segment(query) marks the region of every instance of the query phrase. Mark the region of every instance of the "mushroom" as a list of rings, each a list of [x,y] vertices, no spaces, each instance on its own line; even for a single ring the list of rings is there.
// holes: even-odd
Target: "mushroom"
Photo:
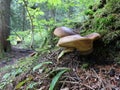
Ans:
[[[63,47],[74,48],[81,52],[85,52],[90,51],[93,47],[93,41],[101,37],[100,36],[98,33],[93,33],[88,35],[84,37],[83,37],[79,35],[73,35],[60,38],[60,39],[57,44],[57,46]]]
[[[63,27],[59,27],[55,29],[53,33],[55,33],[53,34],[61,38],[61,37],[70,36],[68,35],[73,35],[78,34],[74,32],[71,28]]]
[[[94,33],[87,35],[83,37],[79,35],[80,34],[74,32],[73,30],[72,32],[72,29],[65,27],[59,27],[55,29],[54,34],[59,37],[60,37],[59,42],[58,40],[57,46],[63,47],[66,49],[62,51],[59,55],[57,60],[58,60],[59,63],[59,59],[66,53],[71,52],[75,49],[81,53],[79,54],[85,54],[83,55],[90,54],[93,50],[93,43],[95,40],[100,38],[101,37],[100,34],[96,33]]]
[[[82,37],[79,35],[70,35],[72,36],[68,36],[61,38],[60,39],[57,44],[57,46],[64,47],[73,48],[77,49],[77,50],[82,52],[83,50],[83,52],[86,51],[90,50],[92,47],[92,43],[93,41],[86,37]]]
[[[85,55],[90,54],[93,50],[93,43],[95,40],[100,38],[100,34],[96,33],[91,33],[93,34],[90,34],[86,36],[83,37],[77,34],[76,35],[72,35],[60,38],[57,44],[57,46],[63,47],[67,48],[65,50],[61,52],[62,53],[58,56],[58,60],[57,60],[59,63],[59,59],[66,53],[71,52],[75,49],[81,53],[79,54]]]

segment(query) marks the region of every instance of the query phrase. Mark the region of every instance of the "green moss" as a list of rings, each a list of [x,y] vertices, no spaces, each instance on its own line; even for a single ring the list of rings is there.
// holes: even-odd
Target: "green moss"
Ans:
[[[99,4],[101,4],[101,2],[98,4],[94,4],[96,5],[91,6],[92,9],[88,9],[90,10],[86,11],[86,15],[94,17],[95,18],[92,18],[88,19],[88,23],[87,21],[85,25],[84,23],[85,28],[90,29],[106,29],[110,30],[119,29],[120,27],[120,13],[119,15],[120,11],[120,0],[107,0],[106,4],[105,2],[102,8],[98,8]],[[94,10],[91,10],[95,8],[96,9],[95,13]]]
[[[99,4],[99,3],[95,4],[94,4],[91,9],[94,13],[95,12],[98,10]]]
[[[92,22],[92,25],[94,29],[99,29],[97,28],[102,29],[110,29],[111,25],[115,25],[113,24],[114,18],[112,15],[108,15],[107,17],[101,17],[103,18],[99,17],[95,17]]]
[[[117,31],[110,32],[108,33],[102,38],[105,44],[110,44],[112,42],[113,44],[113,42],[117,43],[117,40],[120,36],[120,30],[115,30]]]
[[[108,0],[107,4],[105,5],[105,9],[106,11],[105,12],[109,13],[107,14],[116,13],[120,13],[120,0]]]
[[[85,11],[85,15],[93,15],[95,13],[90,9],[89,9]]]
[[[110,31],[106,30],[102,30],[96,29],[90,29],[88,30],[81,30],[80,33],[83,37],[84,36],[95,32],[101,34],[99,35],[103,36]]]
[[[98,40],[98,42],[95,44],[99,43],[98,46],[96,45],[96,48],[94,48],[94,54],[93,53],[91,57],[95,56],[95,57],[98,57],[100,60],[103,60],[103,59],[108,59],[108,60],[115,60],[115,61],[119,61],[120,62],[120,57],[118,57],[120,54],[118,50],[120,49],[120,0],[106,0],[106,3],[101,3],[100,1],[99,4],[98,3],[92,6],[91,5],[89,9],[91,9],[93,12],[92,14],[89,14],[91,11],[90,11],[88,9],[89,13],[85,15],[91,16],[90,15],[92,15],[94,18],[90,18],[83,24],[83,28],[84,30],[81,30],[80,33],[82,36],[95,32],[100,33],[100,34],[102,36],[100,40]],[[102,7],[99,7],[99,6],[102,6]],[[116,56],[117,54],[118,56]],[[119,55],[118,54],[119,53]]]

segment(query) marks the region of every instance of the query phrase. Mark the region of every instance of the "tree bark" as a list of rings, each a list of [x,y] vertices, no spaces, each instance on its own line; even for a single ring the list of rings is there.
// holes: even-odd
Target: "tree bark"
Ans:
[[[7,40],[10,34],[10,6],[11,0],[0,0],[0,56],[1,58],[4,54],[4,52],[10,51],[11,48],[10,41]]]

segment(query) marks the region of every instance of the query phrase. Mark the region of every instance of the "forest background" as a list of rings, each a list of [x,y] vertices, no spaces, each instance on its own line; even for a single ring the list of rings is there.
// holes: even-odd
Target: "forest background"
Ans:
[[[0,89],[7,90],[8,86],[12,84],[11,90],[14,89],[26,88],[26,86],[33,89],[34,85],[38,84],[38,82],[29,82],[36,77],[40,78],[38,74],[40,74],[41,66],[48,65],[42,68],[44,74],[48,74],[55,73],[52,80],[56,83],[49,82],[50,90],[53,90],[62,74],[70,70],[67,68],[63,68],[65,62],[63,57],[63,65],[58,65],[59,69],[56,69],[56,58],[60,50],[56,45],[58,38],[53,35],[54,28],[64,26],[74,29],[78,33],[83,36],[95,32],[99,33],[102,37],[94,44],[94,50],[92,54],[85,56],[81,56],[77,51],[77,56],[75,52],[72,53],[74,57],[73,59],[69,56],[68,55],[70,61],[66,62],[69,68],[69,65],[71,60],[74,64],[74,58],[78,64],[79,61],[79,67],[76,68],[82,67],[82,69],[90,68],[89,66],[101,64],[110,63],[119,65],[120,63],[120,21],[120,0],[0,0],[0,60],[2,61],[6,60],[10,61],[12,59],[8,57],[6,59],[6,53],[9,53],[13,47],[21,49],[36,51],[25,58],[21,58],[13,65],[7,65],[0,69],[1,75]],[[39,69],[35,77],[31,72],[31,67],[33,72]],[[51,62],[53,66],[48,66]],[[43,61],[48,61],[44,63],[40,63]],[[15,79],[19,77],[20,81]],[[100,86],[101,88],[105,88],[104,86]],[[54,52],[55,56],[52,56]],[[70,67],[74,68],[74,65]],[[88,88],[92,88],[82,85]],[[43,83],[44,87],[46,84]],[[25,50],[21,52],[26,52]],[[76,73],[74,70],[72,72]],[[46,78],[44,76],[44,81]],[[57,80],[55,79],[57,76]],[[72,88],[72,84],[71,86],[70,88]],[[52,70],[52,72],[49,71]],[[22,76],[19,75],[24,75]]]

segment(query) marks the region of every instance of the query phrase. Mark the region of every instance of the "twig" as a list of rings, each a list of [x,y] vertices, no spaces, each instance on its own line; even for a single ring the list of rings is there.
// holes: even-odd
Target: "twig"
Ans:
[[[63,88],[65,84],[65,81],[68,79],[66,78],[64,82],[62,84],[61,88]]]
[[[58,81],[61,83],[65,83],[76,84],[81,84],[79,82],[67,81]]]
[[[94,69],[92,69],[92,70],[96,76],[99,80],[103,88],[105,87],[105,86],[102,79],[100,78]]]
[[[83,84],[79,82],[67,81],[58,81],[61,83],[67,83],[74,84],[78,84],[82,86],[84,86],[92,90],[96,90],[95,89],[86,84]]]
[[[72,80],[75,81],[76,81],[75,77],[67,76],[63,76],[63,78],[67,78]]]
[[[79,81],[80,83],[81,80],[76,71],[75,70],[75,74],[77,78]]]
[[[87,86],[85,87],[92,89],[90,90],[95,90],[95,89],[86,84],[83,84],[83,86]]]

